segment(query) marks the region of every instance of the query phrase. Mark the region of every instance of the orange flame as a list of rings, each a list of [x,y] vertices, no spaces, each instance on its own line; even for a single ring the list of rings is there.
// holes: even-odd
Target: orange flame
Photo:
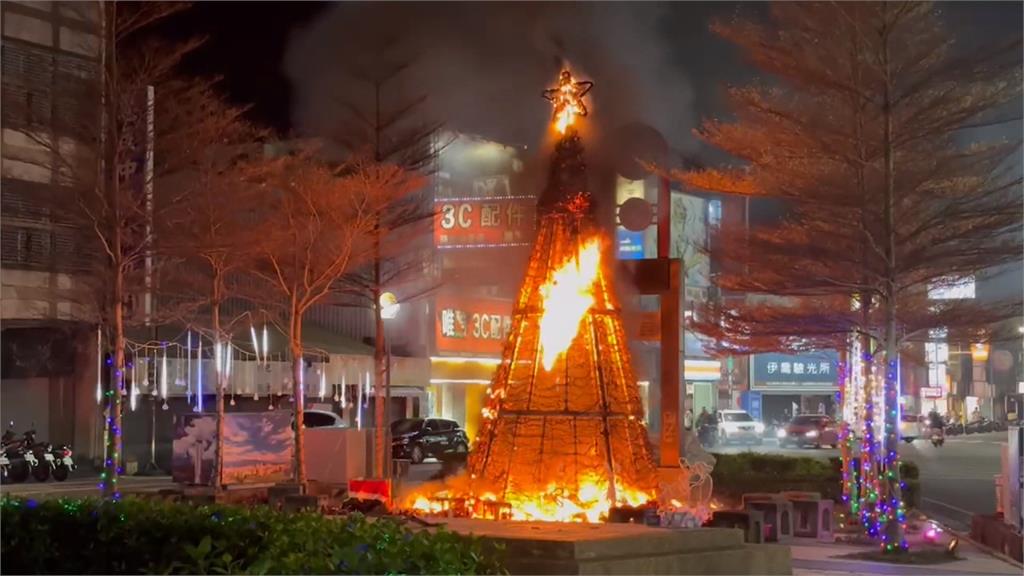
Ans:
[[[586,109],[582,98],[590,88],[579,86],[568,70],[563,70],[560,76],[559,83],[556,88],[545,91],[545,97],[551,101],[555,109],[554,122],[555,128],[559,133],[564,134],[569,126],[573,125],[578,115],[586,115]]]
[[[594,239],[581,246],[578,252],[553,272],[551,279],[540,288],[543,301],[543,314],[539,322],[542,357],[542,363],[545,369],[550,371],[558,358],[568,349],[577,335],[581,321],[594,303],[593,287],[600,273],[601,246],[599,239]]]
[[[606,519],[613,505],[643,506],[654,499],[653,494],[616,485],[616,502],[609,497],[608,483],[605,478],[592,474],[580,479],[575,493],[552,482],[548,484],[543,492],[511,492],[506,495],[505,502],[508,506],[508,519],[518,521],[584,522],[595,523]],[[433,500],[423,495],[413,495],[407,501],[406,506],[413,511],[428,515],[449,512],[448,502]],[[494,493],[488,492],[476,498],[468,498],[469,503],[494,503],[499,501]],[[471,516],[488,517],[482,508],[471,509]]]
[[[572,84],[564,85],[559,88],[559,95],[562,105],[556,119],[555,126],[559,133],[564,134],[567,128],[573,124],[576,116],[580,111],[574,100],[576,99],[575,92],[575,88]]]

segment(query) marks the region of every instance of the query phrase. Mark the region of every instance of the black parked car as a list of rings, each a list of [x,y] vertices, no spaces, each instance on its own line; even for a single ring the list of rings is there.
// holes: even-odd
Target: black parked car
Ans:
[[[468,453],[469,440],[466,434],[454,420],[430,418],[426,419],[413,418],[399,420],[391,424],[392,452],[394,458],[411,460],[415,464],[421,463],[427,457],[441,458],[449,454],[460,455]]]

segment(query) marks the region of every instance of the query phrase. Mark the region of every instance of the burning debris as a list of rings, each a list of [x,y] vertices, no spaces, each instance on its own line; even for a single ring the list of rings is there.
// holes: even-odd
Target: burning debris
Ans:
[[[563,71],[558,86],[543,93],[554,105],[554,128],[562,134],[556,144],[549,181],[539,204],[538,232],[525,278],[516,303],[511,331],[499,366],[490,387],[481,430],[469,459],[467,473],[442,485],[428,486],[405,498],[399,505],[423,513],[498,519],[594,522],[607,520],[615,508],[658,509],[659,479],[643,420],[643,409],[618,306],[611,284],[610,265],[602,259],[607,244],[592,221],[581,138],[571,123],[588,113],[582,100],[593,84],[575,81],[568,71]]]

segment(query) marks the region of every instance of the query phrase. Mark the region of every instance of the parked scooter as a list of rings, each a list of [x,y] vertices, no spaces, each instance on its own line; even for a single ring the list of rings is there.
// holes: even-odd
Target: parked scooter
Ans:
[[[3,457],[6,462],[4,479],[17,483],[26,480],[31,473],[32,475],[39,463],[31,448],[34,438],[28,433],[18,438],[12,428],[14,424],[12,421],[2,437],[2,447]]]
[[[965,434],[985,433],[993,431],[994,427],[993,422],[984,417],[978,419],[967,423],[964,429]]]
[[[72,458],[72,451],[70,446],[62,445],[54,447],[51,444],[48,456],[52,458],[52,466],[51,474],[54,479],[59,482],[65,481],[68,477],[71,471],[75,470],[76,466]]]
[[[37,481],[44,482],[49,479],[53,457],[49,452],[48,445],[41,443],[37,443],[35,439],[36,431],[33,429],[24,432],[22,448],[24,457],[29,466],[31,474]]]

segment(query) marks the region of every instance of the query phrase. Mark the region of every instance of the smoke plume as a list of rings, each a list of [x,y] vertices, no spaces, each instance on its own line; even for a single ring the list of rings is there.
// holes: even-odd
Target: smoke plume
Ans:
[[[591,102],[592,125],[602,132],[630,121],[646,122],[660,130],[674,147],[688,150],[694,145],[688,131],[694,126],[693,90],[685,74],[673,64],[666,8],[655,4],[563,3],[379,3],[339,3],[291,39],[284,64],[293,87],[293,122],[302,133],[317,136],[337,127],[345,114],[344,101],[369,111],[373,96],[370,86],[353,79],[353,72],[363,67],[385,67],[395,62],[409,62],[411,66],[389,83],[383,95],[384,104],[395,106],[419,95],[427,95],[426,115],[452,129],[477,134],[513,144],[535,144],[542,139],[552,112],[539,93],[554,83],[563,61],[581,78],[596,82]]]

